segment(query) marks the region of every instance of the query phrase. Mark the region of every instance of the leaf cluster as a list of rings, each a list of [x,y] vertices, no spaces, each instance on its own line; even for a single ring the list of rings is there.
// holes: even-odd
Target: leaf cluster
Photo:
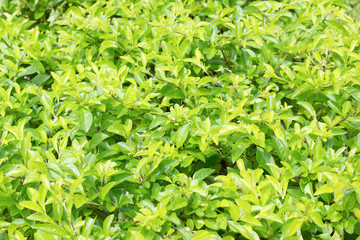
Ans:
[[[240,0],[207,1],[135,0],[62,1],[56,0],[3,0],[0,6],[0,239],[195,239],[354,239],[360,235],[360,115],[358,111],[360,96],[359,24],[346,14],[350,6],[343,0],[250,1]]]

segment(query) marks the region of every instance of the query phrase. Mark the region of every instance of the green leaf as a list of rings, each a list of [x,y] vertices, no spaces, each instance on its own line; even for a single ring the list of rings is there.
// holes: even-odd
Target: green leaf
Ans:
[[[56,20],[57,20],[60,15],[61,14],[59,10],[53,8],[52,10],[51,8],[51,12],[49,17],[48,20],[50,24],[50,26],[52,26]]]
[[[25,71],[20,72],[17,77],[21,77],[29,75],[31,75],[38,72],[38,71],[35,67],[31,66],[30,66],[26,68]]]
[[[322,218],[320,214],[320,213],[315,210],[311,210],[310,212],[309,210],[309,214],[313,222],[317,225],[322,228],[324,225],[323,220],[322,222]]]
[[[108,193],[111,189],[112,188],[116,185],[118,184],[115,182],[109,182],[111,183],[107,183],[101,190],[101,197],[102,201],[104,200]]]
[[[275,164],[275,162],[273,158],[270,153],[269,153],[264,149],[260,147],[257,147],[256,150],[256,161],[259,165],[261,167],[265,170],[270,174],[271,174],[271,170],[267,163],[270,163]]]
[[[343,114],[341,110],[340,106],[338,106],[338,104],[332,101],[328,100],[327,102],[331,109],[335,111],[335,112],[341,116],[343,116]]]
[[[339,6],[346,8],[346,10],[351,11],[352,8],[351,7],[345,0],[333,0],[332,3]]]
[[[306,83],[304,84],[303,84],[296,89],[293,93],[291,97],[292,98],[294,98],[303,93],[304,93],[313,88],[313,85],[309,84],[310,83]]]
[[[354,87],[348,87],[344,89],[344,90],[352,96],[355,100],[360,102],[360,90]]]
[[[173,139],[176,144],[176,145],[178,148],[182,147],[184,143],[187,138],[189,131],[189,126],[187,123],[180,128],[178,130],[175,134]]]
[[[250,147],[251,143],[249,140],[245,139],[241,139],[235,143],[234,144],[232,148],[232,155],[231,155],[233,162],[237,161],[246,149]]]
[[[238,206],[234,203],[230,201],[229,202],[229,209],[231,217],[235,223],[236,222],[237,222],[240,216],[240,210]]]
[[[180,224],[177,228],[184,238],[186,240],[192,240],[193,238],[189,231],[185,230],[183,227],[182,228]]]
[[[42,86],[46,84],[48,80],[48,78],[49,80],[51,76],[47,74],[40,74],[38,75],[31,80],[32,83],[36,85]]]
[[[44,231],[45,232],[49,233],[55,236],[58,236],[64,238],[69,236],[69,234],[61,227],[55,224],[33,224],[35,225],[31,225],[31,228]]]
[[[101,54],[105,49],[110,48],[117,48],[118,45],[117,44],[115,41],[107,40],[108,41],[103,41],[100,46],[99,51]]]
[[[250,240],[258,240],[260,239],[258,235],[251,227],[252,226],[247,225],[243,226],[236,223],[229,225],[233,227],[234,227],[241,235]]]
[[[180,220],[177,216],[175,212],[174,211],[171,215],[170,213],[170,216],[165,217],[176,225],[180,225]]]
[[[283,225],[282,234],[283,237],[288,237],[294,235],[301,227],[303,223],[303,219],[298,218],[294,218],[289,220]]]
[[[209,176],[215,171],[215,169],[207,168],[203,168],[199,170],[194,174],[193,179],[202,180],[203,180]]]
[[[178,209],[180,209],[186,207],[188,204],[186,200],[182,197],[178,197],[172,202],[171,209],[174,211]]]
[[[92,114],[89,110],[85,109],[81,109],[79,112],[79,113],[78,117],[81,129],[85,131],[87,133],[89,130],[93,122],[93,118]]]
[[[240,130],[238,126],[230,125],[225,125],[221,127],[219,133],[220,136],[227,136],[232,134]]]
[[[130,145],[125,142],[118,142],[117,144],[119,145],[124,152],[131,152],[132,150],[132,149],[131,145]]]
[[[215,230],[219,230],[219,228],[216,223],[215,220],[211,219],[205,219],[204,222],[206,227],[208,227],[210,229]]]
[[[252,142],[253,143],[260,147],[264,148],[265,146],[265,134],[262,132],[254,132],[254,134],[249,136],[249,137]]]
[[[172,99],[184,99],[185,97],[184,93],[180,90],[178,89],[174,89],[174,90],[167,92],[165,96]]]
[[[336,20],[326,20],[326,24],[332,28],[338,33],[347,37],[349,37],[349,34],[345,27],[341,23]]]
[[[102,142],[104,140],[109,137],[107,134],[100,132],[99,132],[95,134],[92,138],[89,143],[90,148],[92,149]]]
[[[211,8],[205,7],[206,8],[202,8],[197,14],[200,16],[205,16],[209,15],[214,14],[214,12]]]
[[[355,215],[359,220],[360,218],[360,209],[358,208],[354,208],[353,211]]]
[[[50,223],[54,223],[54,220],[48,216],[44,214],[40,213],[34,213],[27,217],[28,220],[43,222]]]
[[[314,195],[318,195],[326,193],[334,193],[334,186],[333,186],[329,184],[326,184],[322,186],[318,189],[317,190],[314,194]]]
[[[107,234],[109,234],[110,228],[114,218],[114,215],[112,214],[107,217],[106,218],[103,223],[103,231]]]
[[[198,231],[194,233],[196,234],[194,234],[192,239],[195,240],[205,240],[203,239],[212,240],[220,240],[221,238],[216,233],[212,233],[205,230],[200,230]]]
[[[111,127],[108,127],[107,131],[113,133],[120,135],[125,137],[126,136],[125,131],[124,125],[120,122],[116,121],[112,123],[113,124],[109,126]]]
[[[77,208],[79,208],[87,202],[87,199],[82,195],[78,195],[78,194],[74,196],[74,201],[76,209]]]
[[[37,212],[44,213],[42,208],[36,203],[31,201],[23,201],[19,203],[21,206]]]
[[[128,173],[121,173],[119,174],[113,175],[111,179],[113,181],[117,183],[118,184],[134,177],[134,174]]]
[[[185,97],[184,93],[175,86],[170,84],[166,84],[160,91],[161,95],[164,96],[165,96],[171,99],[184,99]]]
[[[6,196],[0,196],[0,207],[9,207],[15,204],[16,202],[15,200],[10,197]]]
[[[166,122],[167,119],[163,117],[159,116],[155,117],[157,118],[154,118],[149,126],[150,131],[152,129],[153,129]]]
[[[247,49],[242,49],[241,54],[241,64],[244,70],[247,71],[249,70],[252,65],[252,61],[251,58],[246,50]]]
[[[162,160],[158,167],[153,171],[149,177],[150,180],[154,180],[155,178],[156,177],[160,175],[166,170],[168,170],[169,167],[176,163],[179,163],[177,162],[179,161],[171,159],[173,160]]]
[[[51,113],[52,113],[53,116],[54,114],[53,101],[49,94],[44,91],[41,97],[41,101],[45,108],[46,109]]]
[[[86,217],[82,233],[85,237],[89,237],[90,234],[93,229],[93,227],[95,223],[95,219],[88,217]]]
[[[297,103],[303,107],[308,111],[311,116],[315,117],[316,116],[315,112],[316,113],[313,107],[310,103],[302,101],[298,101]]]
[[[323,153],[322,142],[320,138],[317,138],[317,139],[314,145],[313,150],[313,158],[315,163],[321,161],[323,158]]]

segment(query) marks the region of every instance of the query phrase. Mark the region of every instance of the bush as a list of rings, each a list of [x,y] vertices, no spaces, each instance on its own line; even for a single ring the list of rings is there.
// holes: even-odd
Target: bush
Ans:
[[[88,1],[24,1],[6,0],[1,2],[0,41],[0,137],[0,221],[0,239],[261,239],[355,239],[360,233],[360,130],[360,116],[357,109],[360,98],[359,24],[345,14],[349,7],[343,0],[252,1],[238,0],[210,1],[124,1],[110,0]]]
[[[350,15],[351,17],[352,15],[353,19],[360,20],[360,1],[358,0],[348,0],[347,2],[350,4],[351,8],[350,10],[349,8]]]

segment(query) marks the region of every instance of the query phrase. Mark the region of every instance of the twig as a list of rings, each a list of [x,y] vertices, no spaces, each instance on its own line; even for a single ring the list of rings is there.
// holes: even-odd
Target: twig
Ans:
[[[149,75],[153,78],[154,78],[158,80],[174,86],[181,90],[181,87],[177,85],[174,83],[161,79],[157,77],[150,72],[144,68],[142,69],[146,71],[143,72]]]
[[[91,209],[92,210],[94,210],[92,211],[104,218],[108,217],[107,216],[106,212],[105,214],[104,212],[92,207],[91,205],[87,205],[87,207]]]
[[[24,51],[21,58],[18,63],[17,65],[17,69],[14,76],[10,79],[13,80],[14,80],[15,76],[17,75],[18,69],[22,63],[25,56],[25,49]]]
[[[209,73],[205,72],[205,74],[214,79],[214,81],[219,87],[223,88],[224,86],[217,81],[215,81],[217,80],[213,78]]]
[[[238,89],[235,87],[235,89],[233,93],[233,94],[236,98],[240,99],[240,97],[235,93],[239,93]]]
[[[57,116],[59,104],[59,100],[56,105],[56,108],[55,108],[53,120],[55,120]],[[49,145],[49,141],[47,140],[46,152],[47,150],[48,152]],[[52,131],[50,131],[50,134],[48,139],[51,138],[52,138]]]
[[[26,178],[24,177],[10,176],[10,178],[19,179],[24,180]]]
[[[124,107],[125,105],[123,101],[112,94],[111,93],[111,97],[122,104]],[[132,107],[130,107],[128,108],[132,111],[136,111],[137,110]],[[139,115],[142,119],[146,119],[145,118],[143,115],[139,114]]]
[[[124,106],[125,106],[124,102],[120,99],[115,96],[116,95],[111,94],[111,97],[122,104]],[[131,111],[135,111],[135,109],[131,107],[129,108]]]
[[[137,149],[132,140],[131,141],[131,137],[129,135],[128,140],[132,146],[133,146],[135,150]]]
[[[334,127],[344,122],[350,117],[355,114],[356,114],[356,110],[354,113],[348,115],[342,119],[338,122],[333,125],[332,127]],[[326,129],[329,131],[331,128]]]
[[[286,59],[290,54],[288,53],[287,52],[285,56],[274,70],[274,74],[276,74],[276,72],[279,68],[281,65]],[[270,76],[268,79],[267,77],[266,84],[271,78]]]
[[[54,121],[56,119],[59,107],[59,99],[58,102],[57,102],[54,114],[54,119],[53,117]]]
[[[263,20],[264,29],[266,26],[266,24],[267,16],[265,12]]]
[[[175,34],[179,34],[183,36],[186,36],[186,34],[179,32],[172,32]],[[194,39],[201,39],[199,37],[193,36]],[[164,37],[167,36],[166,34]]]
[[[139,171],[138,172],[136,168],[135,170],[139,175],[141,182],[144,182],[144,178],[143,180],[141,173]]]
[[[49,147],[49,140],[47,140],[46,151],[48,151]],[[50,133],[48,139],[51,138],[52,138],[52,131],[50,131]]]
[[[223,60],[225,63],[227,67],[231,74],[233,74],[233,73],[230,66],[229,61],[231,56],[231,52],[228,57],[226,57],[224,52],[222,49],[221,52],[223,56]]]
[[[25,51],[24,51],[20,60],[18,63],[17,68],[19,68],[19,67],[22,63],[23,60],[25,56]]]
[[[242,194],[244,194],[244,192],[241,186],[239,184],[238,186]]]
[[[253,101],[260,97],[261,96],[263,95],[259,94],[253,99]]]
[[[204,6],[201,2],[200,0],[195,0],[202,6],[200,7],[204,8]]]
[[[210,26],[217,20],[219,16],[217,14],[216,18],[212,19],[214,20],[208,25]],[[216,14],[216,11],[215,12]]]
[[[93,62],[94,64],[96,62],[100,54],[99,52],[98,54]]]
[[[78,235],[71,219],[71,216],[68,212],[66,207],[65,202],[62,202],[62,204],[64,208],[66,214],[70,223],[71,227],[73,230],[75,234],[75,236],[79,236]]]
[[[354,111],[353,116],[354,118],[357,112],[357,101],[355,101]]]
[[[115,206],[118,211],[122,213],[122,210],[120,208],[115,202],[111,201],[112,205]]]

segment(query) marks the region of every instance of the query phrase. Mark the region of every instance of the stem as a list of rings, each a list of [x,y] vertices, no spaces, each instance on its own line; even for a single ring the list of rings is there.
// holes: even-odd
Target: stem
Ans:
[[[344,122],[350,117],[355,114],[356,114],[356,110],[354,113],[348,115],[342,119],[338,122],[333,125],[333,127],[334,127]],[[328,128],[328,132],[330,129],[332,128]]]
[[[161,79],[157,77],[150,72],[144,68],[142,69],[146,71],[143,72],[149,75],[153,78],[154,78],[158,80],[174,86],[181,90],[181,87],[177,85],[174,83]]]
[[[276,72],[280,67],[282,63],[283,63],[290,54],[288,53],[286,53],[285,57],[284,57],[274,70],[274,74],[276,74]],[[270,76],[268,79],[267,77],[266,84],[271,78]]]
[[[204,6],[201,2],[200,0],[195,0],[202,6],[200,7],[204,8]]]
[[[224,52],[225,51],[221,50],[223,56],[223,60],[225,63],[227,67],[231,74],[232,74],[232,72],[229,62],[231,56],[231,52],[228,57],[226,57]]]

